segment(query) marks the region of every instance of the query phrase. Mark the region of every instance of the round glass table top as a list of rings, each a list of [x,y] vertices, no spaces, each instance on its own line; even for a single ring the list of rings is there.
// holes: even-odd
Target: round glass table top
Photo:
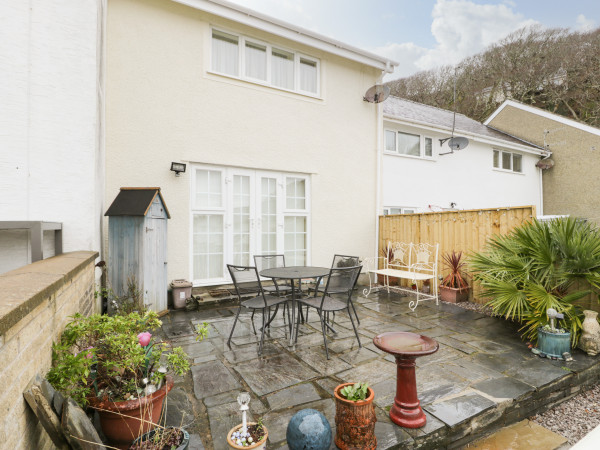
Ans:
[[[383,351],[396,356],[414,357],[432,354],[438,350],[439,345],[435,340],[423,335],[407,332],[385,332],[373,338],[374,345]]]
[[[306,266],[288,266],[286,267],[282,267],[266,269],[262,270],[259,275],[266,278],[297,279],[308,278],[315,278],[324,276],[329,274],[330,268]]]

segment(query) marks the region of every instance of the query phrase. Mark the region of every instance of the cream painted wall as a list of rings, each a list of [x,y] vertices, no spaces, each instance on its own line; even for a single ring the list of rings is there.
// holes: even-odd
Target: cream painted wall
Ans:
[[[376,106],[362,101],[364,92],[375,83],[380,73],[375,69],[319,51],[165,0],[108,0],[108,23],[106,203],[110,204],[121,186],[160,186],[172,217],[168,225],[168,279],[190,278],[190,173],[176,177],[169,170],[171,161],[177,161],[311,174],[312,194],[312,264],[328,266],[334,253],[371,255],[375,244],[376,160],[377,133]],[[296,50],[321,59],[321,98],[317,99],[257,85],[209,73],[210,25],[214,25]]]
[[[102,161],[97,160],[100,149],[98,144],[99,104],[97,97],[98,55],[98,34],[101,21],[103,0],[4,0],[0,5],[0,125],[0,221],[35,220],[63,222],[63,251],[100,249],[101,195],[96,188],[102,183],[103,172]],[[30,263],[28,235],[24,232],[0,231],[0,273]],[[44,247],[52,245],[50,241],[45,238]]]
[[[544,214],[555,215],[567,214],[592,220],[600,224],[600,210],[598,199],[600,192],[600,178],[597,174],[600,169],[600,136],[560,121],[560,116],[555,120],[508,105],[491,120],[489,125],[503,131],[541,146],[546,146],[552,153],[551,157],[555,163],[554,167],[543,172],[544,206]]]
[[[428,211],[428,204],[448,208],[453,201],[458,209],[476,209],[481,208],[535,205],[539,212],[540,202],[540,174],[535,165],[540,157],[533,155],[523,154],[523,174],[494,170],[493,165],[493,147],[503,151],[502,147],[489,145],[471,139],[468,147],[453,154],[438,156],[430,160],[383,154],[383,206],[417,207],[421,211]],[[384,127],[388,129],[433,137],[434,154],[449,151],[447,144],[440,148],[439,139],[448,137],[447,133],[436,133],[415,127],[385,122]],[[509,149],[503,149],[508,151],[517,152]]]

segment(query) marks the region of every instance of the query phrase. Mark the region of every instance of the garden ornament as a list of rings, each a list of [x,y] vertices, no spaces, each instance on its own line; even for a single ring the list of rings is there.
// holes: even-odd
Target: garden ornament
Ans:
[[[246,412],[249,408],[250,394],[246,392],[242,392],[237,396],[237,401],[240,406],[240,410],[242,411],[242,432],[243,434],[247,433],[247,421]]]

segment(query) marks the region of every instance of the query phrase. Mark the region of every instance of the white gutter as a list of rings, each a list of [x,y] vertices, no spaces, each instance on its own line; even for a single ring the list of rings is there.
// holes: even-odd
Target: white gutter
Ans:
[[[399,65],[399,63],[328,37],[263,14],[224,0],[171,0],[171,1],[255,28],[283,37],[287,39],[361,63],[387,72],[390,67]]]

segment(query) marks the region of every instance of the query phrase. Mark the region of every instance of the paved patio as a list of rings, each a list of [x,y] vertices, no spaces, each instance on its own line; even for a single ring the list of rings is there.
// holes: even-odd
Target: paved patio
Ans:
[[[301,325],[297,346],[288,347],[288,331],[281,315],[273,322],[270,335],[266,336],[263,357],[257,356],[257,337],[253,332],[249,314],[242,315],[235,331],[230,349],[226,342],[237,306],[227,304],[193,312],[176,311],[164,317],[162,331],[193,358],[192,373],[178,380],[168,399],[168,423],[185,425],[192,435],[192,448],[227,449],[225,437],[229,429],[241,421],[236,397],[240,391],[249,391],[252,396],[250,410],[252,418],[262,417],[269,430],[269,448],[286,448],[285,435],[289,419],[300,409],[309,408],[320,410],[335,428],[335,406],[332,394],[335,386],[342,382],[366,380],[375,391],[378,448],[456,448],[506,425],[514,423],[574,395],[597,380],[600,372],[600,357],[589,357],[578,350],[573,351],[574,362],[553,361],[536,357],[519,338],[516,324],[463,309],[451,304],[424,302],[413,313],[408,307],[408,297],[382,292],[365,298],[359,295],[354,299],[361,322],[359,330],[363,348],[359,349],[347,314],[338,315],[334,324],[338,335],[331,335],[328,342],[331,358],[326,360],[317,313],[311,311],[308,323]],[[392,357],[378,350],[372,343],[373,336],[386,331],[409,331],[433,337],[441,344],[438,353],[417,359],[418,394],[428,419],[427,426],[416,430],[402,429],[391,422],[387,414],[394,398],[396,368]],[[210,324],[209,337],[202,342],[195,342],[191,327],[204,321]]]

